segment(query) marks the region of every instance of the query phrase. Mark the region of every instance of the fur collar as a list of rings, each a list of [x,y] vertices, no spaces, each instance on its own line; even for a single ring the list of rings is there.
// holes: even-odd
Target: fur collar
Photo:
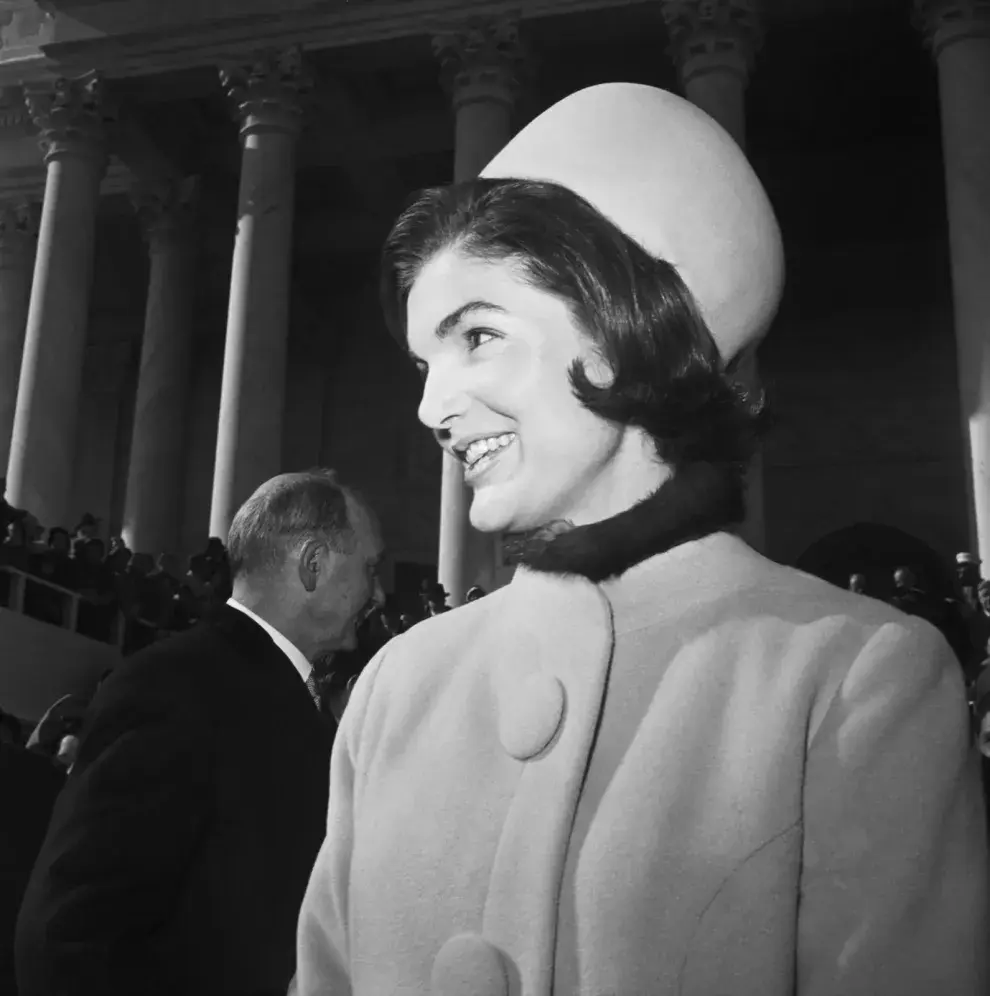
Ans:
[[[530,534],[506,537],[503,546],[508,563],[518,564],[537,572],[580,575],[595,583],[617,577],[636,564],[688,541],[698,539],[742,521],[745,513],[742,471],[734,466],[698,463],[680,469],[654,493],[628,509],[606,520],[578,527],[565,523],[556,523]]]

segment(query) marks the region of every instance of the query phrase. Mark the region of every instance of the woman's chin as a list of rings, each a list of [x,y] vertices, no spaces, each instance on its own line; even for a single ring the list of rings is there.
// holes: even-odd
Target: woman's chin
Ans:
[[[469,512],[469,520],[472,527],[483,533],[494,533],[512,531],[514,524],[514,517],[511,510],[504,503],[497,500],[496,496],[490,493],[489,488],[474,493]]]

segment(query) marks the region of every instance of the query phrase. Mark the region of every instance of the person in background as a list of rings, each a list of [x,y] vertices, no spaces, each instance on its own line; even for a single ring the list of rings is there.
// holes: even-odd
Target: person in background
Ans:
[[[424,616],[432,616],[451,611],[447,603],[448,594],[443,585],[438,582],[431,583],[424,580],[421,590],[421,603]]]
[[[977,590],[981,577],[981,560],[974,554],[967,551],[961,551],[956,554],[955,563],[955,582],[957,595],[971,607],[975,609],[977,602]]]
[[[866,594],[867,582],[866,576],[861,573],[854,573],[849,576],[848,589],[850,592],[858,594]]]
[[[893,576],[893,593],[890,600],[890,604],[902,611],[925,619],[937,627],[941,621],[938,603],[920,586],[917,576],[913,570],[904,566],[895,569]]]
[[[22,511],[15,508],[8,501],[6,495],[6,478],[0,476],[0,538],[4,537],[10,523],[23,515]]]
[[[62,740],[65,736],[76,734],[82,726],[89,710],[90,700],[80,695],[68,694],[61,697],[51,705],[36,725],[27,741],[25,749],[44,757],[51,763],[55,764]]]
[[[72,538],[79,538],[87,540],[95,539],[99,536],[100,520],[92,514],[88,512],[83,514],[79,522],[72,531]]]
[[[310,662],[323,654],[356,645],[356,627],[383,600],[376,569],[382,550],[378,526],[369,508],[328,470],[278,476],[260,487],[236,513],[228,538],[234,590],[230,601],[200,625],[122,661],[103,682],[92,704],[73,765],[27,889],[18,922],[16,947],[19,996],[283,996],[294,969],[294,929],[307,878],[325,830],[330,739],[313,701]]]
[[[485,589],[479,585],[475,585],[468,590],[465,597],[465,601],[469,603],[485,597],[486,593]]]
[[[5,537],[0,545],[0,566],[5,566],[25,572],[29,569],[32,552],[29,545],[24,516],[13,519],[8,524]]]

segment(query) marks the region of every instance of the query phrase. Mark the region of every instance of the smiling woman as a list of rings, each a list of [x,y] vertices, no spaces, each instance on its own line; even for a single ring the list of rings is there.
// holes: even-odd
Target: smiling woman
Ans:
[[[655,495],[671,473],[704,464],[707,478],[719,477],[708,519],[714,529],[741,520],[743,513],[743,476],[766,418],[762,399],[749,397],[725,375],[717,347],[689,290],[671,264],[651,257],[583,198],[558,184],[525,180],[483,180],[424,192],[398,220],[384,250],[383,295],[388,324],[426,375],[419,415],[444,447],[465,462],[465,481],[472,489],[471,522],[476,528],[538,537],[532,554],[546,546],[538,539],[550,523],[598,527],[568,537],[569,546],[592,539],[590,548],[621,550],[622,542],[595,543],[594,532],[613,531],[611,519]],[[628,567],[628,554],[595,568],[596,580]],[[653,501],[647,514],[656,521],[660,503]]]
[[[782,292],[781,239],[768,200],[738,146],[703,113],[668,92],[609,83],[573,94],[538,117],[472,183],[422,192],[396,222],[383,253],[382,295],[389,327],[425,375],[418,417],[465,467],[474,527],[518,534],[520,567],[510,585],[411,629],[387,645],[359,678],[334,746],[327,836],[311,877],[299,924],[297,993],[517,996],[678,996],[975,995],[985,991],[987,857],[982,802],[959,668],[941,636],[926,623],[766,560],[726,530],[744,510],[744,473],[766,422],[763,399],[746,395],[726,371],[767,330]]]

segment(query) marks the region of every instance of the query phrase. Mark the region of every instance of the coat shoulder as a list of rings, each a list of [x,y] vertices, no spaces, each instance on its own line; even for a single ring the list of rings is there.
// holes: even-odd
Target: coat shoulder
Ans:
[[[840,683],[866,669],[878,677],[895,671],[900,689],[906,693],[912,687],[931,688],[950,674],[952,682],[961,683],[961,673],[954,654],[943,634],[930,622],[874,598],[846,591],[821,579],[760,557],[762,582],[751,595],[754,615],[771,621],[770,626],[778,631],[787,630],[791,643],[805,647],[805,666],[820,676],[825,688],[834,691]]]
[[[758,598],[765,601],[767,608],[782,616],[814,622],[821,620],[843,618],[851,624],[870,629],[886,628],[910,634],[941,638],[939,631],[926,620],[910,615],[887,603],[872,597],[851,592],[795,568],[778,564],[760,556],[763,579],[757,587]]]

